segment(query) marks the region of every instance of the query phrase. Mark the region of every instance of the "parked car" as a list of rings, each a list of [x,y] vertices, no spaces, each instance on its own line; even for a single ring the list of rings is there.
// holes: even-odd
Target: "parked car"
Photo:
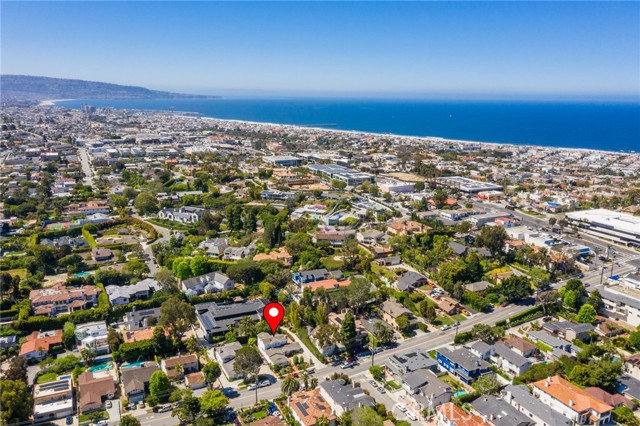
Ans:
[[[69,425],[73,424],[73,418],[71,417],[67,417],[66,420],[66,424]]]
[[[382,387],[378,387],[378,389],[377,389],[380,393],[385,394],[386,392],[384,388]]]
[[[145,408],[145,404],[144,402],[140,402],[138,405],[139,408]]]
[[[96,426],[107,426],[108,424],[109,423],[105,420],[101,420],[96,423]]]
[[[158,410],[158,412],[162,413],[163,412],[167,412],[172,410],[172,406],[169,404],[163,404]]]
[[[341,369],[345,369],[353,367],[355,364],[350,362],[346,362],[342,364]]]
[[[413,421],[415,421],[417,420],[417,416],[412,412],[411,411],[407,411],[406,414],[409,419]]]
[[[105,404],[105,407],[108,408],[112,408],[112,402],[109,400],[107,400]]]
[[[369,382],[372,386],[377,387],[378,385],[378,383],[374,380],[370,380]]]
[[[446,331],[450,329],[452,327],[449,325],[444,325],[441,329],[441,331]]]
[[[271,385],[271,381],[267,379],[268,380],[264,380],[259,383],[259,386],[262,387],[266,387],[270,385]]]
[[[406,406],[405,405],[401,403],[397,403],[395,406],[398,410],[402,412],[406,412],[407,410]]]

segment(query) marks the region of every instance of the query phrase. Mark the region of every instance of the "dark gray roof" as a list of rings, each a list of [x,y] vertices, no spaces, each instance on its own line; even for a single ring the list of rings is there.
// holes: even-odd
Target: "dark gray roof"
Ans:
[[[262,298],[241,303],[227,304],[220,304],[212,302],[195,305],[196,313],[197,317],[207,333],[215,333],[222,332],[227,330],[227,325],[234,325],[240,318],[249,316],[253,318],[258,322],[261,318],[263,310],[267,303]]]
[[[451,248],[454,254],[459,255],[466,253],[467,249],[467,247],[461,244],[454,241],[451,241],[447,243],[448,247]]]
[[[491,346],[483,341],[479,340],[478,340],[470,346],[470,349],[472,349],[477,352],[481,354],[486,354],[490,352],[491,350]]]
[[[472,371],[478,369],[486,369],[491,368],[489,364],[475,355],[466,348],[460,348],[453,351],[447,348],[441,348],[437,350],[448,359],[468,371]]]
[[[223,285],[231,279],[223,274],[217,271],[209,273],[187,279],[182,281],[182,285],[183,285],[188,289],[199,285],[203,283],[207,283],[214,282],[219,283]]]
[[[466,290],[474,292],[479,292],[484,291],[494,285],[486,281],[480,281],[473,283],[467,284],[464,286]]]
[[[513,351],[506,346],[501,343],[497,343],[492,347],[493,353],[504,359],[510,363],[518,367],[521,367],[525,365],[530,364],[530,361],[526,358]]]
[[[426,283],[427,279],[426,277],[420,274],[413,271],[408,271],[398,280],[397,284],[397,288],[402,291],[408,290],[408,289],[416,286],[422,283]]]
[[[512,404],[515,402],[523,408],[532,413],[543,421],[548,426],[569,426],[573,423],[568,419],[552,409],[530,393],[526,385],[508,385],[503,391],[502,395],[506,402]],[[511,398],[513,402],[509,402]]]
[[[426,353],[418,350],[411,351],[400,354],[393,355],[389,361],[391,363],[402,371],[410,372],[422,369],[429,369],[437,366],[437,362]]]
[[[333,399],[334,403],[341,406],[344,410],[349,411],[357,407],[362,407],[366,406],[373,407],[375,404],[375,400],[370,396],[365,394],[361,388],[352,386],[352,384],[346,385],[343,380],[328,380],[320,383],[319,386]]]
[[[486,395],[476,399],[472,404],[473,408],[482,416],[488,420],[496,426],[534,426],[535,422],[503,400],[499,399],[492,395]]]
[[[126,313],[126,320],[128,329],[133,331],[148,327],[147,326],[144,320],[151,317],[158,318],[160,317],[160,308],[152,308],[150,309],[138,310]]]

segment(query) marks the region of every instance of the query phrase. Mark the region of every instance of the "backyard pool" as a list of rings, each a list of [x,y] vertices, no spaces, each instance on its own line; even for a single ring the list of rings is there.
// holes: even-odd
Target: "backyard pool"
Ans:
[[[460,397],[466,394],[467,394],[467,392],[463,390],[456,390],[453,394],[454,397]]]
[[[121,368],[128,368],[139,367],[144,365],[145,361],[141,361],[137,362],[129,363],[121,365]]]
[[[105,363],[103,363],[95,365],[89,368],[88,371],[93,373],[96,372],[105,371],[110,369],[111,367],[111,363],[109,362]]]
[[[73,275],[73,277],[84,277],[92,274],[90,273],[92,272],[85,271],[84,272],[80,272]]]

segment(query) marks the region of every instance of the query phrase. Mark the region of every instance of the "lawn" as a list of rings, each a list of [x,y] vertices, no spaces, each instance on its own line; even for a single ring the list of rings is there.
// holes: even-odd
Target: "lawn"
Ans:
[[[79,422],[82,423],[87,423],[97,419],[109,419],[109,415],[107,411],[103,410],[97,410],[99,411],[94,411],[88,414],[81,414],[79,417]]]
[[[541,351],[546,352],[553,352],[553,348],[547,345],[542,342],[536,342],[536,345]]]
[[[452,319],[448,317],[441,316],[439,315],[434,319],[433,324],[436,326],[452,325],[455,321]]]
[[[393,381],[387,381],[385,387],[386,388],[389,390],[397,390],[401,388],[401,386],[395,382]]]
[[[46,373],[38,377],[37,382],[39,384],[55,381],[57,378],[57,374],[52,372],[48,373]]]
[[[262,410],[252,413],[252,415],[255,421],[257,421],[267,417],[267,414],[265,410]]]
[[[456,320],[462,322],[460,321],[464,321],[468,318],[462,314],[456,314],[451,317]]]
[[[519,211],[525,214],[535,217],[542,218],[546,217],[546,215],[532,211],[525,210],[521,209],[519,209]]]
[[[342,260],[337,260],[334,255],[334,257],[324,257],[320,259],[320,260],[324,267],[328,270],[336,270],[341,269],[344,263]]]
[[[487,271],[487,275],[497,274],[499,273],[503,273],[511,271],[510,267],[508,266],[504,266],[502,267],[496,268],[488,272]]]
[[[14,276],[18,276],[22,279],[26,279],[26,276],[27,272],[26,268],[21,268],[19,269],[13,269],[5,271],[5,272],[9,274],[13,277]]]

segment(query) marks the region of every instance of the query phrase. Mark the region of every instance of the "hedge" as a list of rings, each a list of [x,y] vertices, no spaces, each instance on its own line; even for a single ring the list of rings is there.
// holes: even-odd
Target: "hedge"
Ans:
[[[83,227],[82,230],[82,235],[85,240],[92,248],[96,248],[97,246],[97,244],[93,236],[88,230]]]
[[[526,322],[539,317],[543,315],[543,306],[539,305],[515,315],[509,318],[509,322],[508,326],[512,327],[520,325]],[[497,326],[503,327],[507,326],[507,320],[501,320],[496,323]]]
[[[456,335],[454,339],[454,344],[463,344],[468,342],[474,339],[474,333],[471,331],[464,331],[466,332],[461,332]]]

